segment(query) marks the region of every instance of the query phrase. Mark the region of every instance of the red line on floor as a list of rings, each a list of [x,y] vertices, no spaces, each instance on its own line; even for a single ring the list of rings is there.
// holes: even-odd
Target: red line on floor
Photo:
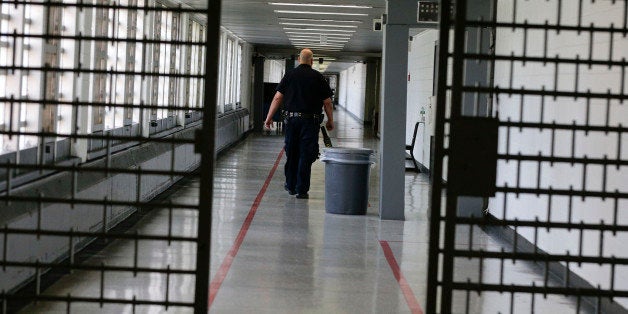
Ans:
[[[246,235],[262,199],[275,173],[284,154],[284,149],[279,154],[274,165],[251,207],[250,210],[241,227],[237,237],[231,248],[225,257],[220,267],[210,284],[209,303],[210,308],[233,262]]]
[[[380,240],[379,242],[384,252],[386,258],[392,271],[394,276],[398,282],[410,309],[412,313],[417,314],[424,314],[411,288],[403,275],[391,249],[387,241]]]

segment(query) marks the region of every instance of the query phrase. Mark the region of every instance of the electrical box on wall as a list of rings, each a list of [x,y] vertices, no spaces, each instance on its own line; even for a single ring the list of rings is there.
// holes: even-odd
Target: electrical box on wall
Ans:
[[[380,19],[373,19],[373,31],[382,31],[383,27],[383,21],[380,17]]]
[[[417,22],[426,23],[438,23],[439,7],[439,3],[432,1],[418,1],[417,18]]]

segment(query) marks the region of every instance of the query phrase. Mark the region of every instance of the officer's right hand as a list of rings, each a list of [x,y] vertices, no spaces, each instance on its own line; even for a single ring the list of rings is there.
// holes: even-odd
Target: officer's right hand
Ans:
[[[272,121],[272,119],[266,119],[264,123],[264,126],[268,129],[272,128],[271,127]]]
[[[333,121],[329,121],[329,119],[326,123],[326,128],[329,132],[330,131],[334,129],[334,125]]]

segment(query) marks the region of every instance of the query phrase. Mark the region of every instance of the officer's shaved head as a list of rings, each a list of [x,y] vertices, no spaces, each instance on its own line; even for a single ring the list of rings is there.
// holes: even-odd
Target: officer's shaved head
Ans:
[[[310,49],[306,48],[302,50],[299,55],[299,63],[302,64],[312,65],[313,61],[313,53]]]

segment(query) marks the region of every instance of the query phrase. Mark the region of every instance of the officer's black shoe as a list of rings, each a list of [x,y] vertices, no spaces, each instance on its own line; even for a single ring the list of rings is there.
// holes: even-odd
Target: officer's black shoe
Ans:
[[[295,190],[290,190],[287,185],[288,184],[284,184],[284,189],[289,192],[289,195],[293,195],[297,194]]]
[[[297,199],[308,199],[309,197],[308,193],[298,193],[296,196]]]

